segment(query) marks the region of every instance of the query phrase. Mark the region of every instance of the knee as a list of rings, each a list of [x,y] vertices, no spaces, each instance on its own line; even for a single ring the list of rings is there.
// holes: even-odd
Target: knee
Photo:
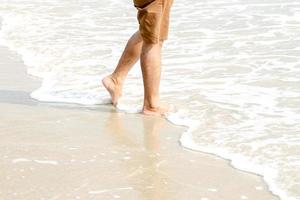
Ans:
[[[141,54],[142,56],[147,54],[151,52],[152,53],[161,51],[160,50],[160,45],[159,43],[155,43],[143,42],[143,44]]]

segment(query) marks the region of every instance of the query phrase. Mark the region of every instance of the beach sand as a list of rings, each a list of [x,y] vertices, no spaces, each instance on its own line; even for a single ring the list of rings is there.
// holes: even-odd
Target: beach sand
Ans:
[[[114,199],[139,200],[143,199],[152,200],[238,200],[242,199],[271,200],[279,199],[269,192],[266,185],[259,176],[237,170],[231,167],[227,161],[215,156],[191,151],[181,147],[178,140],[185,128],[175,126],[161,118],[145,116],[138,114],[131,114],[117,113],[110,105],[90,107],[69,104],[43,103],[30,98],[30,92],[39,87],[41,81],[26,74],[26,68],[18,55],[1,46],[0,51],[0,110],[0,199],[5,200],[66,199],[96,199],[107,200]]]

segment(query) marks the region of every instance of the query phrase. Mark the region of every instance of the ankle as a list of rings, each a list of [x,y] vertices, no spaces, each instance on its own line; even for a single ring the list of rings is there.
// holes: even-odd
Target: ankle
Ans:
[[[110,75],[111,78],[115,85],[117,85],[121,86],[123,83],[123,78],[122,78],[116,74],[114,74],[114,73]]]
[[[157,101],[149,101],[151,102],[146,101],[144,102],[143,109],[154,111],[158,110],[160,106],[159,100],[155,100]]]

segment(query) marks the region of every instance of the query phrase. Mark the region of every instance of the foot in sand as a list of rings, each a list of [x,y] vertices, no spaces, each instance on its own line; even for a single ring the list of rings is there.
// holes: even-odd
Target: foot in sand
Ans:
[[[119,99],[122,95],[122,86],[117,80],[112,77],[112,75],[108,75],[110,76],[107,76],[102,79],[102,83],[109,93],[111,97],[112,100],[112,104],[116,107]]]
[[[168,113],[175,112],[176,112],[176,108],[175,107],[171,105],[172,106],[167,106],[151,107],[152,108],[144,106],[142,110],[142,113],[146,115],[164,116]]]

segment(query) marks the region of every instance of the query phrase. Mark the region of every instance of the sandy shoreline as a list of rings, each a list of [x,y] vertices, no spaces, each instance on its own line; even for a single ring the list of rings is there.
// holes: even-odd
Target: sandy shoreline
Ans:
[[[163,119],[133,114],[116,113],[110,106],[85,107],[81,106],[38,102],[30,98],[30,92],[39,86],[40,81],[26,74],[26,68],[19,57],[4,47],[0,47],[1,79],[0,90],[0,132],[1,136],[0,145],[0,199],[6,200],[17,199],[102,199],[147,199],[152,200],[177,199],[226,200],[245,199],[268,200],[278,199],[269,192],[266,185],[259,176],[239,171],[230,167],[228,162],[217,157],[183,149],[177,142],[184,128],[174,126]]]

